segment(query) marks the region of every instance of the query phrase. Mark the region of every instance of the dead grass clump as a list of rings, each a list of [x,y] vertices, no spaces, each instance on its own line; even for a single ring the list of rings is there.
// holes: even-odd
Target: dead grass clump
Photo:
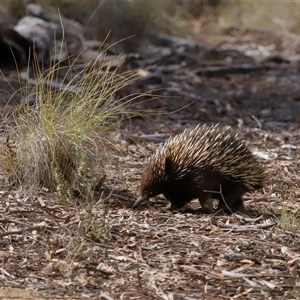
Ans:
[[[42,186],[59,192],[59,194],[71,197],[80,195],[85,197],[92,191],[92,186],[98,183],[103,176],[103,167],[104,159],[107,159],[107,148],[113,146],[108,137],[108,133],[113,130],[118,130],[120,122],[126,115],[130,100],[115,99],[115,92],[127,84],[133,79],[133,74],[118,75],[115,70],[110,72],[110,68],[103,68],[92,65],[86,67],[80,72],[63,88],[54,89],[49,87],[46,82],[56,82],[56,75],[60,68],[57,64],[45,72],[37,72],[35,88],[26,87],[23,92],[25,99],[34,99],[34,106],[26,102],[13,112],[15,127],[6,127],[6,133],[5,142],[1,144],[0,151],[2,167],[8,178],[7,182],[11,185],[25,185],[33,188]],[[67,73],[66,77],[71,74],[71,66]]]
[[[281,228],[287,231],[291,231],[294,232],[299,231],[300,227],[300,215],[297,213],[292,212],[285,209],[283,209],[282,212],[280,222]]]

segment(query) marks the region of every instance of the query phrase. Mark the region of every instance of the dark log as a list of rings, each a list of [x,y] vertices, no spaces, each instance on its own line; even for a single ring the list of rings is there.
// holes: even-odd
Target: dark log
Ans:
[[[33,59],[40,63],[49,57],[49,50],[51,47],[53,40],[53,30],[49,24],[41,19],[27,16],[21,19],[15,27],[0,26],[0,68],[4,70],[16,69],[20,69],[27,66]]]
[[[213,76],[223,76],[231,74],[244,74],[255,73],[265,71],[272,69],[272,66],[266,65],[257,66],[247,65],[236,65],[234,66],[226,66],[206,67],[201,67],[194,71],[196,75]]]
[[[190,48],[195,49],[201,50],[205,48],[204,47],[198,43],[192,40],[177,37],[162,33],[156,32],[157,31],[148,30],[150,31],[146,32],[146,37],[155,45],[167,47],[171,47],[186,46]]]
[[[21,35],[12,28],[4,26],[0,26],[0,69],[7,69],[22,68],[27,64],[31,45],[30,41]]]
[[[19,33],[19,34],[30,42],[32,46],[31,53],[38,56],[37,57],[38,62],[42,62],[42,60],[49,57],[49,50],[52,46],[54,35],[53,30],[49,24],[45,21],[39,18],[34,17],[30,16],[26,16],[21,19],[14,28],[15,31]]]

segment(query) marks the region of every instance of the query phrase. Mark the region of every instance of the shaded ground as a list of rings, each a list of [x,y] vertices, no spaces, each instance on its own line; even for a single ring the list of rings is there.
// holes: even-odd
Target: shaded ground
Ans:
[[[213,46],[221,52],[213,52],[191,47],[171,49],[171,54],[162,59],[161,50],[151,58],[147,53],[136,63],[142,67],[153,66],[151,72],[159,71],[159,82],[153,83],[145,78],[124,92],[154,91],[159,97],[144,104],[146,108],[159,109],[161,113],[146,119],[132,119],[130,131],[127,126],[119,142],[121,151],[112,155],[113,165],[107,167],[107,191],[98,196],[99,202],[88,205],[84,210],[49,193],[45,190],[34,194],[21,190],[0,192],[1,225],[2,229],[0,247],[2,262],[0,278],[1,286],[27,289],[38,297],[71,297],[105,299],[294,299],[299,297],[299,280],[300,234],[283,227],[280,221],[282,210],[299,213],[299,168],[300,164],[299,141],[300,102],[299,93],[299,63],[296,58],[300,50],[299,45],[291,42],[291,49],[287,45],[288,38],[260,32],[234,33],[217,38],[225,40],[221,47]],[[152,134],[173,134],[200,123],[217,123],[231,126],[263,157],[271,179],[270,184],[263,190],[247,195],[245,202],[246,212],[237,216],[230,216],[218,213],[212,215],[202,214],[198,210],[187,213],[173,213],[168,210],[166,201],[159,197],[133,211],[130,206],[138,193],[138,180],[148,156],[156,149],[156,144],[148,141]],[[271,43],[272,53],[294,57],[295,61],[280,63],[268,62],[268,69],[240,74],[226,74],[221,76],[202,74],[198,75],[199,69],[212,66],[259,65],[258,60]],[[228,48],[253,50],[256,56],[248,56],[224,51]],[[216,42],[201,36],[201,42],[211,46]],[[191,204],[191,208],[197,209],[197,202]]]

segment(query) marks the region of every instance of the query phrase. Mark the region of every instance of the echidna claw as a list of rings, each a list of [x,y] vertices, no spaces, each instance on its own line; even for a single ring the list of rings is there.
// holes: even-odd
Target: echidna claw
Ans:
[[[134,209],[138,207],[141,203],[149,199],[148,198],[148,197],[139,196],[137,200],[133,203],[132,208]]]

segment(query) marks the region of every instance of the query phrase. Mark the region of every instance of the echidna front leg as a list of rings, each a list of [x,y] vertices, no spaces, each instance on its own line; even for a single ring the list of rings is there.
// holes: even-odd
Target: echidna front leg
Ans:
[[[198,191],[197,196],[197,197],[199,201],[204,212],[211,213],[213,213],[213,208],[211,207],[211,203],[209,201],[211,197],[211,193],[205,192],[203,192],[199,193]]]
[[[187,208],[187,204],[194,199],[197,198],[193,191],[189,186],[189,182],[185,179],[177,181],[176,181],[171,184],[167,186],[163,194],[166,199],[171,202],[171,210],[178,210],[183,211],[185,207],[186,208]]]
[[[187,207],[187,204],[193,199],[191,198],[186,196],[184,193],[172,192],[168,191],[170,192],[164,193],[164,197],[169,201],[170,201],[171,205],[170,209],[172,210],[185,211]]]

